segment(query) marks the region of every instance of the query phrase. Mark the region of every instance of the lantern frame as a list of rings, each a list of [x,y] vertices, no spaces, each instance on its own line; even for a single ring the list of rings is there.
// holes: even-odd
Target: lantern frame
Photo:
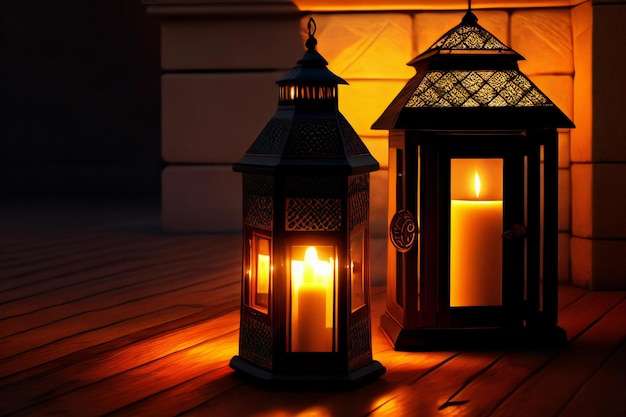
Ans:
[[[565,332],[557,325],[557,224],[558,128],[574,127],[571,121],[518,68],[517,61],[523,58],[479,25],[470,8],[461,23],[442,36],[433,46],[410,62],[417,72],[371,128],[389,130],[389,197],[390,236],[388,252],[387,309],[381,320],[381,328],[396,350],[413,350],[444,348],[487,348],[495,346],[560,345],[566,342]],[[461,160],[472,162],[483,160],[499,160],[502,185],[500,198],[493,201],[500,242],[482,249],[469,249],[488,237],[487,228],[454,226],[478,203],[455,199],[450,192],[457,180],[451,173],[451,166]],[[498,278],[499,297],[488,299],[487,293],[493,293],[484,279],[494,271]],[[473,250],[482,253],[481,260],[457,259],[450,254],[469,253]],[[488,213],[483,207],[480,219]]]
[[[338,110],[337,85],[346,82],[328,70],[326,60],[316,51],[315,22],[310,18],[307,51],[296,67],[279,81],[279,101],[276,113],[243,157],[232,167],[243,174],[243,209],[244,239],[239,354],[231,359],[230,366],[243,376],[273,387],[357,385],[378,378],[386,369],[372,358],[369,259],[369,172],[378,169],[378,165],[354,130]],[[265,281],[266,274],[269,279],[267,309],[259,308],[252,303],[256,283]],[[263,236],[269,243],[269,264],[255,252],[254,236]],[[352,309],[354,291],[360,295],[361,305]],[[262,271],[254,267],[257,257]]]

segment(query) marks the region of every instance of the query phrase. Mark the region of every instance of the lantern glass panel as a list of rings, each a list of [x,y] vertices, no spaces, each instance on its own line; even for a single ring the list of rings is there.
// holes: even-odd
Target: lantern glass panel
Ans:
[[[334,246],[291,246],[290,274],[291,290],[291,352],[335,352],[334,334],[335,324],[335,294],[337,271],[336,258],[336,250]]]
[[[364,273],[363,269],[364,263],[364,249],[365,251],[363,233],[358,233],[350,240],[350,265],[351,287],[351,309],[353,313],[365,304],[365,296]]]
[[[267,313],[268,307],[268,300],[270,281],[272,273],[270,249],[270,238],[253,233],[253,238],[249,241],[250,247],[250,257],[248,261],[248,275],[246,303],[256,309]]]
[[[450,243],[450,307],[486,306],[502,306],[502,244],[503,222],[503,160],[496,158],[468,159],[454,157],[451,161]]]

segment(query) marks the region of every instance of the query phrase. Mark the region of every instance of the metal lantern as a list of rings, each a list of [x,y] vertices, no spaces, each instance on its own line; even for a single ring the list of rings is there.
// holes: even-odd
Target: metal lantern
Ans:
[[[572,123],[536,85],[520,72],[517,61],[523,58],[479,25],[470,7],[461,23],[446,33],[431,47],[409,63],[417,72],[374,124],[373,129],[389,129],[389,211],[390,219],[388,261],[387,309],[381,320],[381,327],[397,350],[407,350],[443,347],[488,347],[496,345],[557,344],[566,342],[566,334],[557,325],[557,128],[573,127]]]
[[[337,84],[348,84],[327,69],[327,61],[316,51],[315,22],[311,19],[308,24],[309,34],[306,53],[295,68],[279,81],[279,101],[277,111],[241,160],[234,164],[234,170],[243,173],[243,269],[239,355],[232,358],[231,367],[254,380],[271,384],[300,382],[354,384],[376,378],[385,372],[385,367],[372,359],[369,260],[369,173],[380,167],[354,130],[338,110]]]

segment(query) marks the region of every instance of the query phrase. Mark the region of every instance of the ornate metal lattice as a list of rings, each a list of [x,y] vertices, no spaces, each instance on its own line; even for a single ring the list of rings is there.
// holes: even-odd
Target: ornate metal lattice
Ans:
[[[349,157],[360,155],[368,154],[369,152],[367,148],[362,141],[356,132],[345,118],[343,115],[339,114],[339,121],[341,130],[344,137],[344,143],[346,156]]]
[[[317,119],[309,120],[296,119],[290,136],[285,148],[283,155],[287,157],[301,156],[310,157],[339,157],[344,155],[342,147],[341,139],[336,122],[331,120],[321,120]]]
[[[249,174],[244,174],[243,179],[244,196],[243,199],[243,216],[245,224],[261,229],[268,230],[272,230],[273,204],[272,194],[273,186],[273,177],[269,176]]]
[[[511,49],[486,30],[476,24],[476,21],[469,19],[451,30],[443,36],[428,49],[431,50],[438,49],[451,50],[509,50]]]
[[[286,140],[289,130],[290,119],[284,119],[272,118],[261,132],[258,137],[245,154],[254,155],[279,155]]]
[[[350,177],[348,189],[349,189],[350,227],[352,229],[361,224],[367,222],[368,218],[369,198],[369,176],[368,174]]]
[[[243,174],[243,180],[244,194],[268,195],[272,195],[274,183],[274,177],[267,175]]]
[[[272,351],[271,334],[270,325],[255,319],[248,314],[242,314],[240,334],[240,355],[245,358],[268,368],[272,368]]]
[[[521,107],[550,106],[554,105],[531,81],[520,72],[515,70],[462,70],[440,71],[428,71],[406,104],[406,108],[437,107]]]
[[[339,231],[341,227],[341,199],[296,198],[287,199],[286,218],[285,230],[289,231]]]
[[[254,227],[266,230],[272,230],[273,201],[271,196],[261,196],[246,194],[243,201],[244,223]]]
[[[349,369],[356,369],[371,362],[372,358],[370,332],[369,321],[366,316],[365,318],[358,320],[352,320],[350,327],[350,348]]]

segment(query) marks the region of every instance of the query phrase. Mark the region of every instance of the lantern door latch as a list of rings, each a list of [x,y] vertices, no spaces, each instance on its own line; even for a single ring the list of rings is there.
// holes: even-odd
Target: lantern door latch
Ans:
[[[504,232],[502,236],[505,239],[509,240],[520,239],[524,239],[526,236],[526,228],[524,225],[518,224],[514,224],[512,228],[511,229]]]

